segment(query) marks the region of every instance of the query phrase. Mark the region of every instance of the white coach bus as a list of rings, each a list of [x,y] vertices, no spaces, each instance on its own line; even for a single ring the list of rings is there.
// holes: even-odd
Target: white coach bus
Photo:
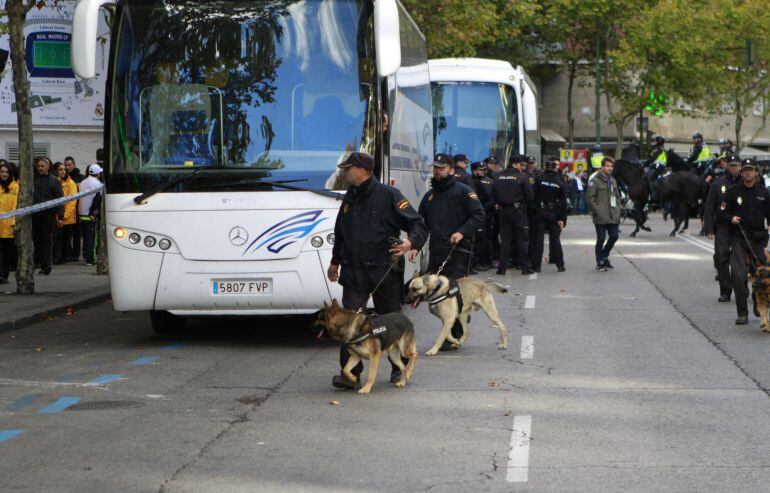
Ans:
[[[511,154],[533,155],[540,164],[541,148],[536,87],[521,67],[514,67],[506,61],[469,58],[431,59],[429,63],[433,95],[434,135],[435,151],[452,154],[464,153],[473,161],[480,161],[493,155],[505,166]]]
[[[341,287],[326,280],[325,272],[331,258],[335,220],[344,188],[335,167],[352,150],[374,154],[378,179],[397,186],[416,207],[426,190],[433,148],[431,97],[426,45],[424,37],[398,0],[225,0],[214,2],[195,0],[79,0],[74,18],[72,56],[73,71],[85,78],[94,77],[96,29],[101,14],[111,16],[111,40],[105,122],[106,198],[111,286],[114,308],[121,311],[148,310],[156,332],[179,331],[187,317],[203,315],[264,315],[313,313],[329,298],[341,296]]]

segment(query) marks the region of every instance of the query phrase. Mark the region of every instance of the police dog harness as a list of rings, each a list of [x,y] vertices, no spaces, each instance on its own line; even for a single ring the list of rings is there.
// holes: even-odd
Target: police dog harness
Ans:
[[[457,299],[458,307],[458,313],[462,312],[463,306],[462,298],[458,284],[455,279],[449,279],[449,288],[447,292],[433,299],[429,299],[429,304],[431,308],[448,299],[453,297]],[[439,284],[427,298],[431,298],[437,292],[442,288],[443,284],[439,279]]]

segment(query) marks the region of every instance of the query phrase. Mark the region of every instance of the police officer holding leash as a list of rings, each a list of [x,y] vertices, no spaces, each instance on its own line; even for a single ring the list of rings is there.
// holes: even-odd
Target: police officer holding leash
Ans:
[[[742,183],[736,185],[728,190],[723,203],[731,223],[730,238],[731,253],[730,266],[738,316],[735,325],[746,325],[748,321],[748,308],[747,304],[748,294],[747,277],[749,270],[748,261],[752,259],[751,266],[755,259],[762,264],[766,264],[764,252],[768,242],[768,225],[770,225],[770,192],[757,184],[757,166],[753,159],[744,159],[741,163]]]
[[[399,190],[381,183],[373,177],[374,161],[373,156],[360,152],[352,152],[338,167],[348,188],[339,211],[335,227],[335,240],[331,262],[326,273],[331,282],[339,282],[343,287],[342,304],[344,308],[356,310],[364,308],[372,295],[376,313],[382,314],[400,311],[403,285],[403,255],[412,249],[420,251],[427,238],[427,231],[423,221]],[[356,385],[341,374],[334,376],[332,383],[337,388],[354,389]],[[343,368],[350,356],[344,344],[340,351],[340,363]],[[399,369],[393,365],[390,381],[398,381],[401,377]],[[363,370],[363,364],[359,363],[352,371],[357,378]],[[399,239],[400,231],[407,231],[408,237],[404,241]]]
[[[544,240],[544,233],[548,233],[551,253],[550,257],[556,265],[558,272],[564,272],[565,268],[562,247],[560,241],[560,235],[567,223],[567,212],[566,201],[567,195],[566,186],[556,172],[556,162],[550,159],[546,164],[545,172],[535,179],[535,195],[533,220],[534,224],[530,224],[530,228],[534,230],[531,264],[534,272],[540,272],[543,258]]]
[[[472,239],[477,230],[482,227],[485,221],[484,209],[475,192],[449,172],[453,167],[453,158],[445,154],[437,154],[434,159],[433,170],[432,189],[423,197],[418,210],[428,228],[430,236],[429,251],[429,272],[442,274],[451,280],[467,276],[470,269]],[[451,334],[456,338],[463,336],[463,331],[459,321],[455,321]],[[446,342],[440,350],[447,350],[452,346]],[[412,262],[418,252],[412,251],[409,257]]]

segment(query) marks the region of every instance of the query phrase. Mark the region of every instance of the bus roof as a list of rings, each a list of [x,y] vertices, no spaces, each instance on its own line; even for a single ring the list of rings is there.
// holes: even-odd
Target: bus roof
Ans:
[[[508,61],[474,58],[446,58],[430,60],[429,65],[431,81],[442,82],[460,81],[465,82],[489,82],[506,84],[515,86],[525,75],[520,67],[514,68]]]

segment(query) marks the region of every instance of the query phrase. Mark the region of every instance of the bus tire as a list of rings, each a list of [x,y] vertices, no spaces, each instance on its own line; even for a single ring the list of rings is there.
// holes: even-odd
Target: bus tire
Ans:
[[[186,318],[174,315],[167,311],[153,310],[149,312],[151,324],[153,329],[156,334],[172,334],[184,331],[186,323]]]

